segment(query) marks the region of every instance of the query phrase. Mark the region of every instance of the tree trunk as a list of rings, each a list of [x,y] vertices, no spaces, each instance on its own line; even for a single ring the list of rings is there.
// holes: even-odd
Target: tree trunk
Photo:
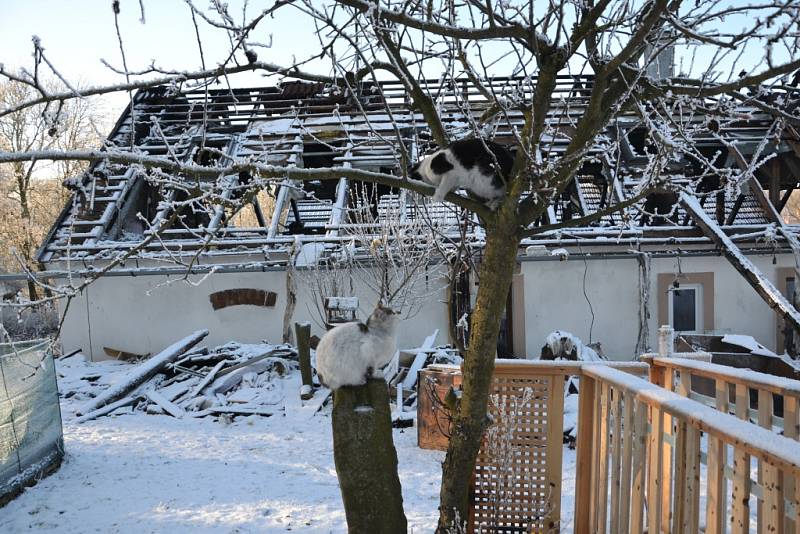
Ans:
[[[33,237],[31,233],[31,217],[28,199],[28,183],[25,179],[24,169],[18,169],[19,174],[17,179],[18,185],[19,202],[24,235],[22,246],[21,255],[25,262],[26,266],[32,271],[36,270],[33,260]],[[37,286],[33,280],[29,279],[27,282],[29,295],[28,296],[30,300],[38,300]]]
[[[463,363],[463,393],[458,411],[454,416],[447,456],[444,463],[440,499],[440,517],[437,532],[441,533],[461,531],[454,527],[467,521],[469,487],[483,434],[486,427],[487,402],[493,372],[500,321],[510,288],[520,240],[515,231],[517,227],[511,217],[501,217],[500,222],[486,229],[486,245],[481,265],[476,305],[471,317],[471,328],[469,345]]]
[[[335,464],[346,515],[349,532],[353,534],[406,534],[407,524],[403,509],[401,488],[397,468],[398,464],[396,451],[393,443],[388,388],[384,379],[370,379],[365,386],[342,387],[335,392],[332,419]]]
[[[292,328],[292,320],[296,306],[297,296],[294,261],[296,256],[290,253],[290,264],[287,268],[286,273],[286,303],[283,320],[283,329],[282,342],[288,344],[294,344]]]

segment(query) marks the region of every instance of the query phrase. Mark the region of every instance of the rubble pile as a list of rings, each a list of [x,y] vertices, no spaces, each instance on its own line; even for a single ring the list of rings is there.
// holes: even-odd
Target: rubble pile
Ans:
[[[129,367],[123,374],[118,372],[108,385],[98,383],[104,375],[73,377],[72,388],[68,395],[83,395],[89,399],[79,411],[79,421],[87,421],[104,415],[138,411],[154,414],[167,414],[178,418],[187,417],[252,415],[269,416],[284,410],[286,376],[298,369],[297,351],[288,345],[230,343],[211,349],[204,347],[188,350],[208,333],[201,331],[172,345],[160,353],[132,367],[114,362],[111,368],[122,366]]]

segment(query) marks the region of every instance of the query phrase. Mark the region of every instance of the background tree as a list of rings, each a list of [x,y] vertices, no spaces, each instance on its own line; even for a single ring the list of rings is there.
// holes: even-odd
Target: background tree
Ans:
[[[724,158],[710,157],[696,148],[695,139],[711,137],[726,147],[736,146],[720,126],[739,119],[739,106],[747,105],[769,113],[774,119],[762,149],[783,137],[787,126],[799,123],[789,76],[799,68],[800,9],[793,0],[766,0],[744,3],[716,0],[562,0],[549,2],[369,0],[342,0],[323,3],[299,0],[266,2],[254,16],[244,9],[238,22],[225,5],[215,1],[207,12],[189,2],[193,22],[227,33],[231,51],[220,65],[176,72],[150,67],[133,80],[131,70],[124,68],[125,83],[81,91],[49,91],[28,74],[0,69],[0,75],[26,83],[37,91],[36,99],[0,112],[4,117],[40,103],[65,101],[115,91],[131,91],[163,83],[204,87],[238,72],[257,71],[336,85],[358,105],[367,98],[361,82],[392,79],[402,84],[415,117],[398,117],[385,98],[386,114],[394,120],[398,163],[403,169],[429,147],[447,145],[450,140],[470,136],[499,139],[515,148],[515,165],[506,180],[507,193],[497,211],[453,192],[446,199],[474,213],[480,221],[483,244],[477,297],[464,358],[463,394],[456,412],[442,478],[440,531],[453,528],[457,518],[466,518],[470,476],[487,422],[485,417],[501,317],[521,241],[529,235],[570,225],[583,225],[643,199],[652,189],[670,187],[670,177],[685,177],[690,166],[694,177],[717,176],[715,188],[740,187],[748,172],[725,167]],[[133,154],[128,147],[112,147],[102,151],[44,151],[15,149],[0,152],[0,162],[25,162],[37,159],[98,161],[131,164],[152,170],[160,179],[198,184],[200,195],[219,195],[217,175],[251,172],[251,193],[280,179],[329,180],[344,177],[432,194],[432,187],[392,175],[347,168],[300,169],[248,160],[226,161],[212,169],[170,158]],[[614,180],[637,179],[641,185],[633,195],[597,213],[558,223],[546,218],[546,210],[590,166],[599,166]],[[300,9],[315,26],[319,48],[307,57],[280,66],[257,60],[271,16],[278,9]],[[627,150],[619,119],[635,122],[644,140],[644,177],[616,164],[623,158],[605,158]],[[454,91],[466,78],[479,94],[480,106],[473,106],[469,94]],[[672,72],[669,47],[679,45],[678,72]],[[572,88],[565,98],[553,98],[567,75]],[[753,165],[768,159],[770,150],[761,150]],[[679,186],[691,194],[695,185],[684,180]],[[414,143],[406,144],[410,128]]]
[[[30,160],[0,165],[0,210],[4,215],[0,223],[0,264],[8,271],[39,270],[35,257],[36,251],[69,197],[70,192],[61,184],[66,180],[77,176],[86,169],[88,163],[78,160],[65,160],[57,162]],[[101,138],[96,125],[99,115],[96,102],[84,99],[75,99],[61,104],[40,104],[0,118],[0,150],[10,152],[52,150],[64,151],[97,147]],[[7,80],[0,83],[0,109],[9,108],[28,102],[35,97],[34,87],[15,81]],[[35,301],[38,297],[36,285],[31,279],[28,283],[29,297]],[[51,90],[57,90],[56,82],[42,82]]]

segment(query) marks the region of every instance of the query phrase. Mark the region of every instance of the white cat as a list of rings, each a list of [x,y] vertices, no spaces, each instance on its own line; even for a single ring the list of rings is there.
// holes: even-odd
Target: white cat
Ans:
[[[396,337],[401,315],[379,304],[369,317],[366,324],[359,322],[345,323],[335,327],[324,334],[316,348],[316,368],[321,383],[332,390],[336,390],[343,386],[355,386],[365,384],[375,371],[389,363],[396,350]]]
[[[413,166],[409,178],[423,181],[437,187],[432,199],[440,203],[450,191],[464,188],[495,210],[506,190],[505,185],[510,176],[514,159],[508,149],[492,141],[477,139],[466,139],[453,142],[447,147],[436,151]]]

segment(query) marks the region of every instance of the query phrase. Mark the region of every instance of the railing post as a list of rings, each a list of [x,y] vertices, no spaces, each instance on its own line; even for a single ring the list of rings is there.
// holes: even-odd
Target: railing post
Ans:
[[[596,421],[594,420],[595,410],[595,393],[596,383],[594,379],[581,374],[579,386],[579,401],[576,461],[575,516],[575,534],[586,534],[592,531],[592,520],[595,516],[596,503],[592,502],[592,489],[596,476],[594,475],[593,454],[594,434]]]
[[[668,325],[662,325],[658,331],[658,352],[660,357],[670,357],[674,350],[674,329]]]
[[[562,467],[563,442],[564,428],[563,424],[564,416],[564,375],[557,374],[550,377],[550,391],[548,401],[547,417],[548,423],[546,456],[547,460],[546,473],[547,486],[551,494],[548,500],[549,504],[543,523],[548,532],[560,532],[560,526],[562,480],[563,476]]]

